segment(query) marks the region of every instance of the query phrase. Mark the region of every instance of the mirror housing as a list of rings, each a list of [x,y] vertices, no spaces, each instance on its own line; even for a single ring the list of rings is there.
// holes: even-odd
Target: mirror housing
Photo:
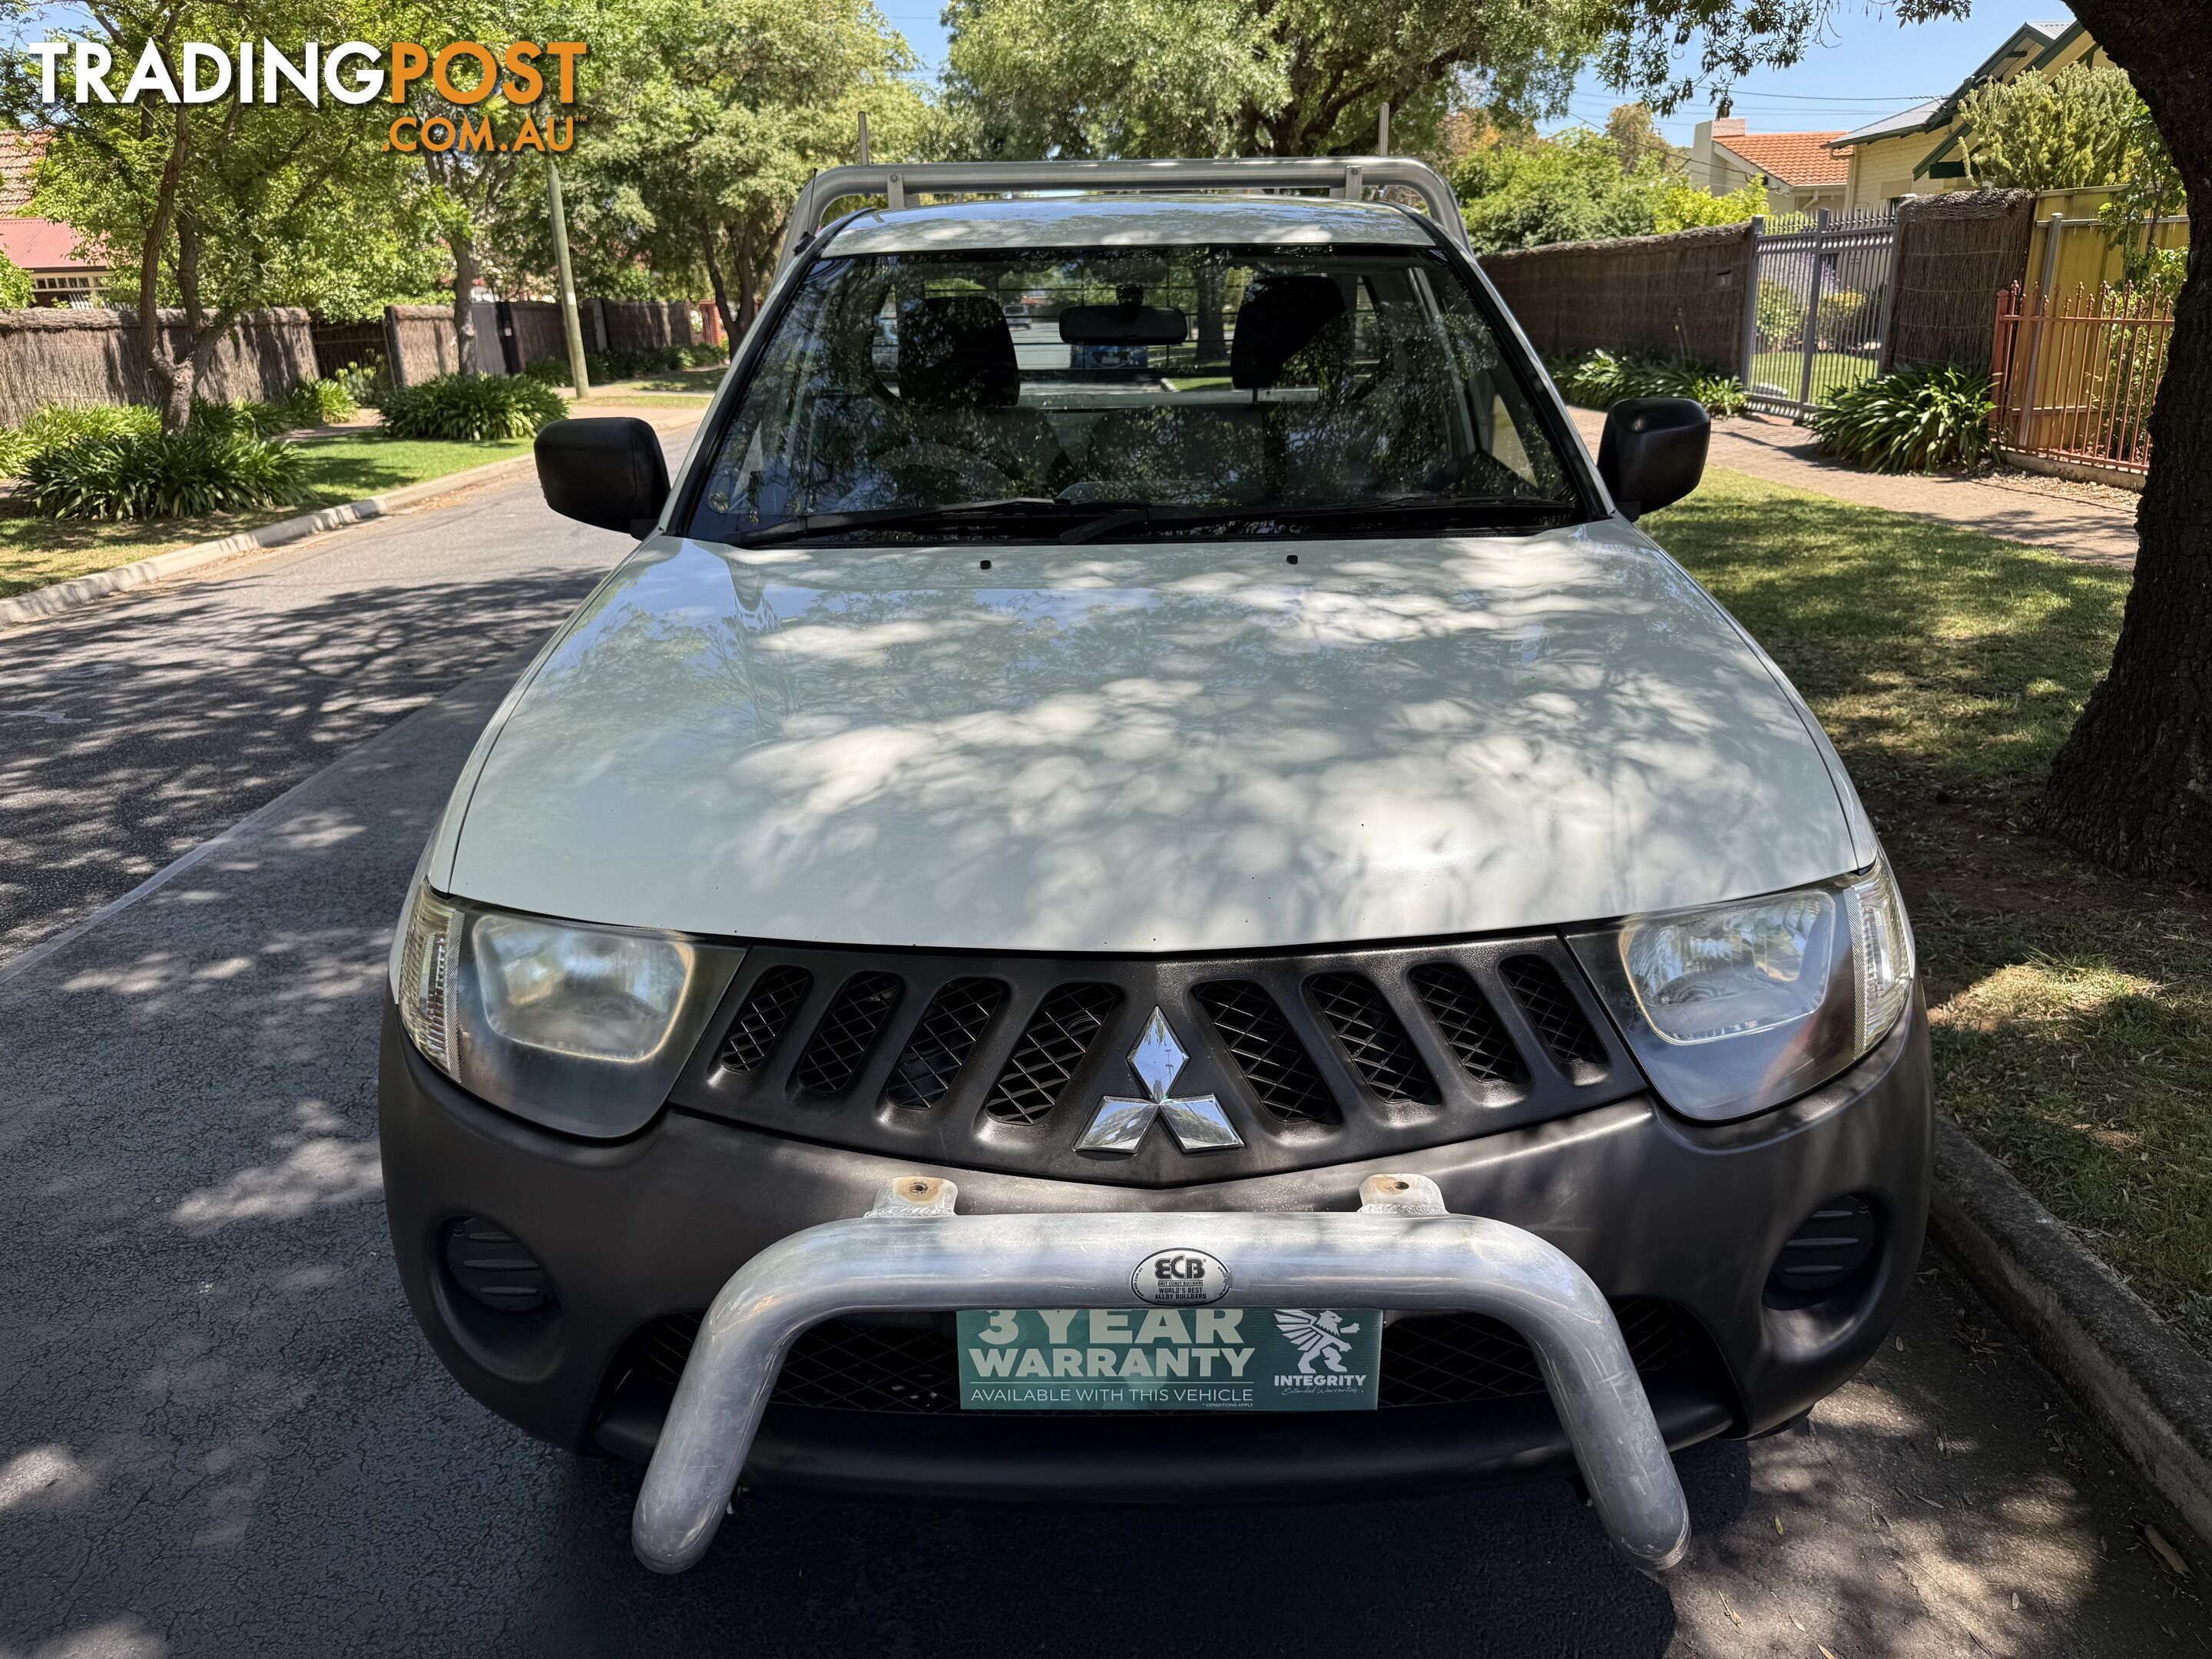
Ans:
[[[1680,398],[1647,398],[1620,400],[1607,412],[1598,458],[1599,471],[1621,514],[1632,521],[1686,496],[1698,483],[1708,452],[1712,420],[1705,407],[1694,399]]]
[[[671,491],[669,475],[659,436],[648,422],[635,417],[596,417],[555,421],[538,429],[533,450],[542,492],[548,505],[562,515],[641,539],[651,533]]]

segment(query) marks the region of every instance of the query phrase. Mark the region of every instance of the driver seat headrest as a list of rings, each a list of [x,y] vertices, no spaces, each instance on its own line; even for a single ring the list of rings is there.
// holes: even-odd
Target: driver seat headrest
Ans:
[[[1020,378],[1011,331],[998,302],[984,294],[903,299],[898,307],[897,373],[901,401],[915,406],[943,409],[1012,407],[1019,400]]]

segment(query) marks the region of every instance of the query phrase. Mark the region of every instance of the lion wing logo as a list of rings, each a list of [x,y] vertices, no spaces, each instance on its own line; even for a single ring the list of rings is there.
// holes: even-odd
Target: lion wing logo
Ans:
[[[1314,1363],[1318,1358],[1331,1373],[1345,1374],[1343,1356],[1351,1351],[1352,1345],[1346,1339],[1360,1332],[1358,1323],[1345,1323],[1336,1310],[1313,1311],[1294,1309],[1278,1310],[1274,1316],[1279,1332],[1301,1352],[1297,1370],[1309,1376],[1314,1374]]]

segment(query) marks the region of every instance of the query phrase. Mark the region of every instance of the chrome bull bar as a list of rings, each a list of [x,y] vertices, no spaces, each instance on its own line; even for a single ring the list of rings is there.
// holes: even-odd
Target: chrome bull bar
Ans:
[[[1129,1306],[1134,1268],[1160,1251],[1204,1252],[1228,1267],[1222,1307],[1334,1306],[1481,1313],[1513,1327],[1530,1345],[1604,1528],[1632,1560],[1660,1570],[1680,1560],[1690,1529],[1684,1493],[1610,1307],[1591,1279],[1563,1252],[1524,1230],[1489,1218],[1447,1213],[1436,1185],[1423,1176],[1370,1176],[1358,1212],[955,1213],[955,1183],[915,1175],[889,1182],[866,1216],[809,1227],[761,1251],[730,1278],[705,1315],[633,1511],[633,1549],[645,1566],[666,1574],[684,1571],[702,1558],[725,1516],[784,1358],[799,1334],[823,1320],[866,1311]]]

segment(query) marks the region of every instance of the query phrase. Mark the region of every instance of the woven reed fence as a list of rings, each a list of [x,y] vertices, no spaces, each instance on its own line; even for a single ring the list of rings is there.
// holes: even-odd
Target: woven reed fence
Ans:
[[[1741,374],[1743,298],[1751,258],[1751,227],[1747,222],[1654,235],[1512,250],[1481,255],[1480,264],[1536,348],[1547,358],[1573,356],[1592,349],[1641,351],[1689,359],[1729,374]]]
[[[41,309],[0,312],[0,426],[19,422],[42,404],[81,404],[151,402],[155,395],[132,313],[100,309]],[[276,399],[317,371],[308,313],[297,307],[249,312],[221,339],[196,390],[209,400]],[[173,350],[181,350],[188,338],[182,312],[161,313],[166,342]]]

